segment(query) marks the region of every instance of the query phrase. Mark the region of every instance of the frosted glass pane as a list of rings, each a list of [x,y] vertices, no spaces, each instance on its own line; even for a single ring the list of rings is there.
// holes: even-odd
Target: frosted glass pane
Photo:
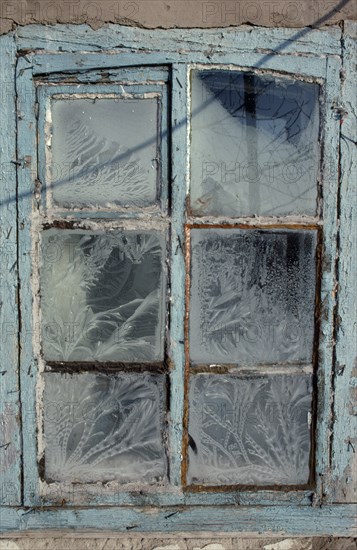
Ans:
[[[156,483],[164,478],[166,470],[166,463],[163,439],[165,391],[165,380],[163,375],[135,374],[121,374],[109,375],[94,373],[86,373],[75,375],[67,375],[48,373],[45,377],[44,409],[45,461],[45,476],[48,481],[89,482],[116,480],[122,483],[131,482]]]
[[[57,100],[52,103],[52,160],[51,167],[54,204],[64,207],[104,207],[113,205],[142,207],[153,204],[157,201],[158,167],[157,161],[158,155],[158,99],[117,99],[87,99]]]
[[[309,376],[280,376],[241,378],[231,375],[201,375],[191,376],[189,431],[190,437],[188,483],[260,485],[283,485],[306,484],[309,478],[310,436],[311,381]]]
[[[68,361],[152,361],[163,359],[165,312],[165,277],[164,273],[165,251],[165,234],[157,231],[117,231],[110,233],[96,233],[88,231],[52,230],[43,231],[41,282],[42,334],[44,355],[47,360]]]
[[[203,363],[272,364],[276,362],[311,362],[314,332],[315,286],[316,269],[315,264],[316,231],[304,230],[277,230],[193,229],[191,233],[192,247],[190,319],[190,354],[192,362]]]
[[[319,167],[319,120],[318,85],[269,76],[247,74],[236,72],[211,70],[207,71],[192,71],[191,185],[191,206],[194,213],[200,215],[210,214],[231,216],[250,215],[316,214],[317,182]]]

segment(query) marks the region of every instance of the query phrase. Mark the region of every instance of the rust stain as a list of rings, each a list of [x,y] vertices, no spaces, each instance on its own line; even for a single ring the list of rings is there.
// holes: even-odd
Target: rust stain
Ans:
[[[79,226],[79,222],[78,221],[66,220],[54,220],[54,221],[50,223],[45,221],[42,225],[43,229],[45,230],[53,228],[62,229],[75,229]]]
[[[55,372],[71,374],[77,374],[83,372],[99,372],[109,374],[113,374],[117,372],[142,372],[167,373],[169,366],[164,362],[153,362],[147,363],[143,362],[139,363],[113,362],[72,362],[46,361],[45,372]]]
[[[218,223],[200,223],[194,222],[187,224],[187,227],[191,229],[248,229],[263,229],[261,230],[278,229],[315,230],[319,230],[321,227],[319,223],[313,223],[309,222],[305,223],[289,222],[266,224],[268,223],[259,223],[259,220],[255,223],[247,222],[248,223],[237,222],[239,223],[231,222],[223,222]]]
[[[317,374],[319,367],[319,352],[320,330],[322,314],[321,291],[321,283],[323,259],[323,238],[322,229],[319,227],[317,235],[316,262],[315,295],[315,323],[313,345],[313,354],[312,361],[314,377],[313,377],[312,392],[312,414],[311,433],[310,464],[310,469],[309,484],[316,486],[316,460],[317,438],[317,429],[318,407],[319,403],[317,399],[323,395],[323,388],[318,386]]]
[[[185,363],[184,386],[184,403],[183,426],[182,454],[183,458],[182,465],[182,484],[184,488],[187,482],[188,460],[188,448],[189,442],[188,431],[189,409],[189,400],[188,396],[189,384],[189,321],[190,295],[190,258],[191,254],[190,229],[187,225],[185,228],[185,265],[186,269],[185,288],[185,312],[184,329]]]
[[[198,485],[185,485],[182,490],[186,493],[200,493],[204,492],[209,493],[216,493],[237,491],[238,492],[246,492],[267,491],[283,492],[292,491],[306,491],[313,490],[313,486],[311,484],[301,485],[232,485],[218,485],[214,486],[210,485],[196,484]]]

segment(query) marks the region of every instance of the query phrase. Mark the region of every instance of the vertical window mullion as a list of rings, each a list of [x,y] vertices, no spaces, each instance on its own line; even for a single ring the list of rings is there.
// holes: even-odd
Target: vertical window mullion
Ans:
[[[172,70],[171,153],[171,189],[172,207],[171,214],[172,218],[171,239],[171,288],[170,311],[170,356],[171,360],[170,425],[170,447],[171,451],[170,480],[172,484],[177,486],[181,485],[182,431],[182,423],[184,407],[184,380],[185,358],[184,333],[185,305],[185,235],[184,231],[186,195],[188,171],[187,161],[188,155],[187,131],[188,109],[188,69],[186,64],[174,64]]]

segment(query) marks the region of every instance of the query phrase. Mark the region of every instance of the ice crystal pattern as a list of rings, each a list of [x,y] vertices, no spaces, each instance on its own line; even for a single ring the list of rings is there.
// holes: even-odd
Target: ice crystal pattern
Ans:
[[[244,365],[294,362],[311,363],[314,333],[315,289],[315,262],[316,232],[304,230],[283,230],[193,229],[191,233],[192,249],[192,273],[190,311],[190,352],[192,363],[233,363]]]
[[[74,99],[55,101],[53,105],[52,122],[53,126],[51,176],[55,204],[64,207],[109,207],[113,204],[125,207],[141,207],[153,204],[157,201],[157,157],[157,100]]]
[[[201,483],[217,485],[232,484],[284,485],[307,484],[309,477],[310,439],[309,414],[311,403],[311,381],[309,376],[280,376],[243,378],[232,375],[201,375],[191,376],[189,433],[190,437],[188,483]]]
[[[135,231],[125,230],[108,233],[95,233],[88,231],[51,229],[43,232],[41,282],[42,340],[45,359],[55,361],[142,361],[146,362],[162,360],[165,318],[165,274],[164,269],[165,235],[158,231]]]
[[[164,417],[165,387],[163,375],[137,374],[111,374],[85,373],[71,376],[57,373],[46,373],[45,378],[44,411],[45,452],[45,476],[48,481],[86,482],[107,481],[115,480],[121,483],[144,482],[150,484],[164,480],[166,469],[166,462],[164,444]]]

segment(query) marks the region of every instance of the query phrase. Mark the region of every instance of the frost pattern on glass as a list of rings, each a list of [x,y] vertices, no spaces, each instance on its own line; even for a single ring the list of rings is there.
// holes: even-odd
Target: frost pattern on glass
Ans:
[[[192,71],[191,189],[191,208],[196,215],[210,214],[231,216],[250,215],[263,215],[316,214],[317,182],[319,167],[319,120],[318,85],[265,75],[224,71],[211,70],[207,71]]]
[[[283,485],[306,484],[309,479],[310,437],[311,379],[307,376],[279,376],[242,378],[232,375],[203,375],[192,375],[190,384],[189,457],[188,484],[202,483],[215,485],[234,484]]]
[[[247,365],[258,364],[273,364],[277,362],[311,362],[314,336],[316,230],[280,230],[192,229],[191,234],[192,249],[190,319],[190,356],[193,363],[218,363]]]
[[[122,483],[135,482],[155,483],[164,479],[166,472],[166,460],[163,440],[165,391],[164,376],[144,373],[107,375],[95,373],[86,373],[75,375],[49,373],[45,375],[44,408],[45,476],[48,481],[89,482],[117,480]]]
[[[157,202],[158,169],[158,103],[157,99],[90,99],[57,100],[52,103],[52,161],[50,166],[53,191],[53,200],[55,205],[67,208],[72,207],[108,207],[112,205],[141,207],[151,205]]]
[[[56,361],[151,361],[163,359],[163,351],[165,316],[165,234],[158,231],[125,230],[108,233],[96,233],[89,231],[52,229],[43,232],[41,280],[42,338],[45,359]]]

